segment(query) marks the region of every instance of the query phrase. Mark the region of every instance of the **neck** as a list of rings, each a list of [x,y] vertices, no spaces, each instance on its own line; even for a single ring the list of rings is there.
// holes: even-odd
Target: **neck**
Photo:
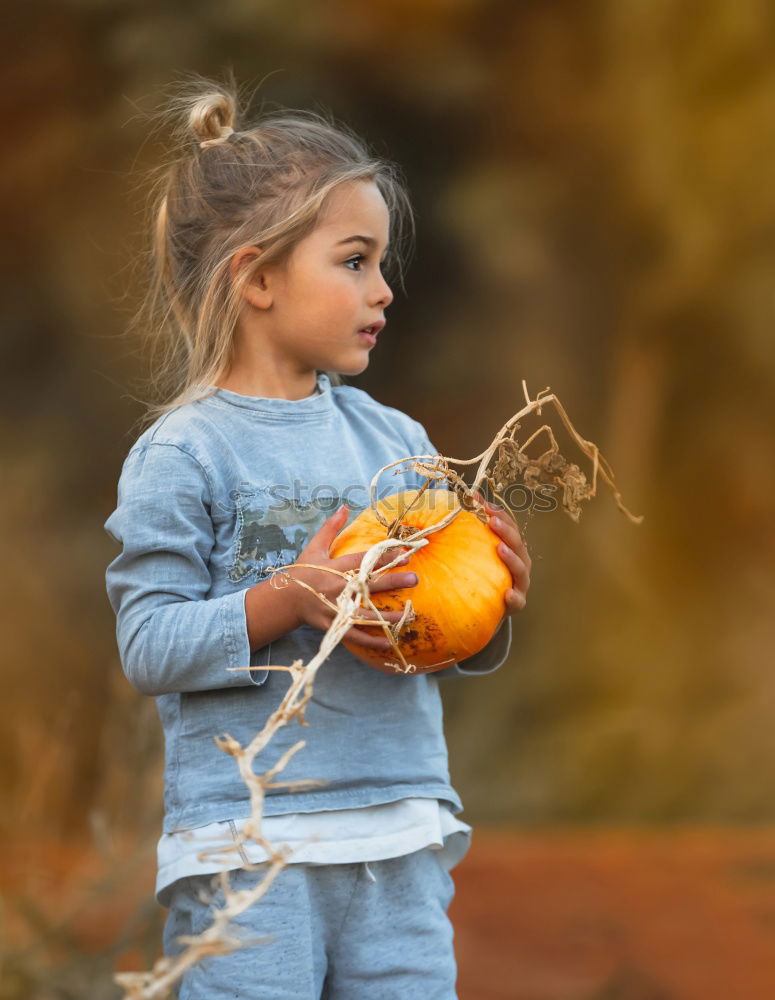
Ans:
[[[317,372],[300,359],[289,354],[282,344],[278,344],[268,329],[250,323],[243,317],[236,329],[229,361],[220,372],[215,384],[222,388],[247,396],[293,400],[303,399],[313,394],[316,388]]]
[[[316,391],[317,375],[315,371],[294,374],[286,372],[262,372],[258,374],[231,370],[213,383],[218,387],[243,395],[265,398],[279,398],[291,400],[304,399]]]

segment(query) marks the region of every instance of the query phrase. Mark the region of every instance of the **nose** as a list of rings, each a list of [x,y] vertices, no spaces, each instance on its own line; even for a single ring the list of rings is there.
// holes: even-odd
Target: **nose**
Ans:
[[[375,306],[379,306],[384,309],[392,302],[394,297],[391,289],[385,280],[381,273],[379,273],[376,290],[373,292]]]

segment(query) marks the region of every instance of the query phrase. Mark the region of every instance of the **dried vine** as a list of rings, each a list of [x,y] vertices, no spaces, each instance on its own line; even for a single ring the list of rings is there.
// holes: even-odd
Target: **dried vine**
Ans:
[[[275,847],[262,836],[261,827],[266,789],[283,787],[290,790],[322,784],[313,780],[285,782],[275,780],[295,754],[306,745],[302,739],[288,749],[271,769],[257,775],[253,762],[279,729],[294,720],[305,727],[304,710],[312,695],[316,673],[353,624],[379,625],[391,641],[393,654],[402,662],[395,669],[408,674],[416,668],[404,659],[397,642],[403,627],[414,619],[409,599],[400,622],[388,623],[370,598],[370,582],[395,568],[405,555],[427,545],[427,536],[446,527],[465,508],[486,522],[482,490],[485,483],[496,500],[509,507],[503,495],[508,487],[519,483],[531,490],[543,485],[561,488],[563,510],[578,523],[582,504],[596,495],[598,475],[610,489],[619,508],[633,524],[641,524],[643,517],[634,515],[624,506],[611,469],[595,444],[579,436],[557,397],[547,388],[530,400],[525,381],[521,382],[527,404],[503,426],[484,453],[467,460],[438,456],[408,456],[386,465],[372,478],[369,503],[388,536],[367,549],[358,568],[344,572],[326,569],[343,577],[344,585],[335,605],[316,590],[317,596],[336,612],[315,656],[305,665],[300,659],[291,664],[260,668],[288,672],[292,680],[279,705],[247,747],[227,735],[214,738],[220,749],[232,756],[249,791],[251,814],[234,843],[207,855],[234,854],[233,869],[263,870],[263,875],[250,890],[233,890],[226,870],[215,877],[225,898],[222,907],[213,906],[213,922],[202,934],[179,939],[184,948],[178,956],[160,958],[149,972],[115,974],[115,981],[125,989],[125,1000],[166,1000],[172,987],[187,970],[203,958],[233,952],[248,943],[230,933],[231,921],[261,899],[293,854]],[[434,482],[445,481],[457,495],[461,506],[449,512],[440,522],[419,531],[403,521],[414,505],[410,504],[390,523],[379,512],[375,495],[379,476],[393,467],[396,475],[414,470],[427,479],[413,502]],[[562,457],[551,427],[545,423],[520,445],[517,436],[520,420],[552,403],[577,446],[592,462],[591,484],[580,467]],[[260,845],[269,859],[258,864],[238,863],[240,851],[248,841]],[[291,582],[313,589],[285,572],[290,565],[273,569],[272,586],[287,586]],[[536,457],[528,456],[526,449],[544,432],[550,446]],[[470,466],[479,463],[471,487],[451,466]],[[376,611],[379,621],[361,618],[363,607]],[[375,570],[376,563],[391,550],[395,558]],[[251,670],[248,666],[228,669]]]

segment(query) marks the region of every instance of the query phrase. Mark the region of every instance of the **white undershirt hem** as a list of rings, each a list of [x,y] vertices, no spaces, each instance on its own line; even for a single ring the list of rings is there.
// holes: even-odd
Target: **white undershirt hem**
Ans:
[[[470,846],[472,828],[454,815],[448,805],[432,798],[410,797],[394,802],[359,808],[263,817],[262,834],[269,842],[291,852],[287,863],[328,864],[376,861],[405,855],[429,846],[438,850],[441,864],[449,871],[464,857]],[[165,906],[164,891],[180,878],[238,868],[246,862],[257,863],[267,860],[267,853],[258,845],[247,841],[240,850],[206,856],[206,852],[235,845],[245,820],[228,820],[193,829],[162,835],[157,846],[156,897]]]

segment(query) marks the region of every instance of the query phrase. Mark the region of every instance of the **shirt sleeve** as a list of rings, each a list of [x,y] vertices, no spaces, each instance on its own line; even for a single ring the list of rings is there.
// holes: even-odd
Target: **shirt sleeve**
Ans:
[[[210,510],[212,500],[207,473],[195,457],[176,445],[153,442],[128,454],[119,481],[117,506],[103,527],[123,548],[105,570],[108,598],[116,615],[116,635],[122,667],[131,684],[148,695],[262,684],[268,675],[266,670],[230,671],[226,668],[253,665],[257,656],[250,651],[245,606],[246,589],[215,598],[207,598],[212,582],[208,561],[216,540]]]
[[[510,650],[512,637],[512,624],[510,616],[505,615],[491,639],[478,653],[433,673],[433,676],[439,679],[456,676],[474,676],[492,673],[506,661]],[[418,455],[425,454],[435,455],[439,452],[429,439],[423,426],[415,421],[417,434],[412,453]],[[425,480],[422,476],[416,485],[420,487]],[[443,488],[443,484],[439,481],[434,488]]]

